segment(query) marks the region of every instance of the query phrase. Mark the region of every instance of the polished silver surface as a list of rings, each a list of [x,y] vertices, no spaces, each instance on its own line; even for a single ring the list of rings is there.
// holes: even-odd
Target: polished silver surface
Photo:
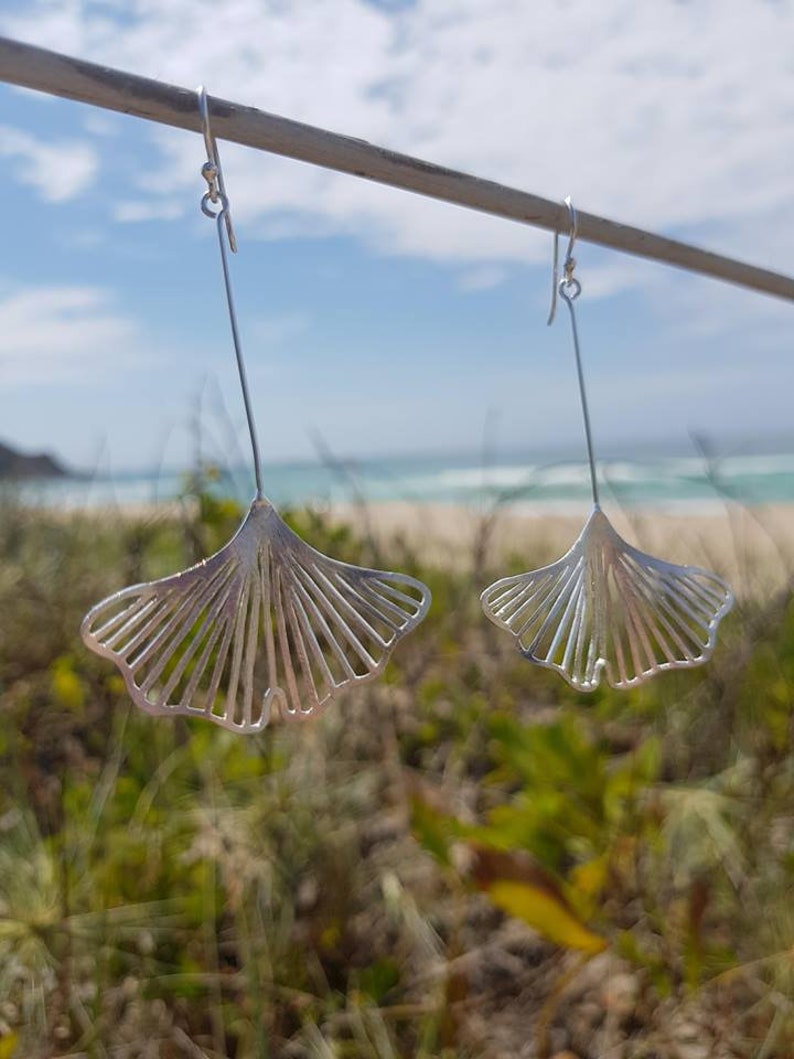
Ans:
[[[696,666],[708,660],[714,649],[719,622],[731,608],[734,595],[717,575],[696,567],[674,565],[641,552],[621,539],[599,507],[595,506],[578,540],[562,559],[546,567],[494,582],[481,596],[484,612],[494,623],[512,633],[523,656],[535,663],[555,670],[580,691],[593,691],[603,676],[615,688],[630,688],[664,670]]]
[[[276,707],[283,715],[305,717],[318,712],[344,688],[371,680],[382,671],[394,644],[418,624],[427,612],[431,594],[421,582],[402,574],[357,567],[328,558],[302,541],[283,521],[268,500],[255,500],[235,538],[215,555],[185,571],[161,580],[126,588],[92,608],[80,629],[88,647],[118,665],[134,703],[151,714],[201,716],[232,730],[249,733],[264,728]]]
[[[255,732],[266,726],[276,708],[282,716],[303,717],[316,713],[344,688],[371,680],[382,671],[395,644],[422,620],[431,602],[428,587],[407,575],[354,566],[331,559],[314,550],[289,529],[263,494],[260,458],[226,255],[226,237],[233,252],[237,250],[220,160],[209,122],[206,94],[200,87],[198,101],[208,158],[201,171],[209,187],[201,202],[201,210],[216,221],[227,305],[253,455],[256,496],[236,536],[212,557],[187,570],[161,580],[125,588],[93,607],[82,622],[81,633],[87,647],[118,665],[135,705],[152,714],[199,716],[237,732]]]
[[[579,538],[561,560],[546,567],[497,581],[480,595],[486,617],[513,634],[524,657],[535,663],[556,670],[578,690],[593,691],[604,675],[615,688],[630,688],[664,670],[696,666],[708,660],[715,646],[718,624],[735,602],[731,590],[717,575],[697,567],[679,566],[654,558],[632,547],[618,535],[600,508],[595,456],[574,304],[582,289],[574,274],[578,220],[570,198],[564,199],[569,216],[569,239],[561,279],[558,272],[558,233],[554,239],[553,295],[548,324],[555,318],[558,295],[569,309],[594,508]]]

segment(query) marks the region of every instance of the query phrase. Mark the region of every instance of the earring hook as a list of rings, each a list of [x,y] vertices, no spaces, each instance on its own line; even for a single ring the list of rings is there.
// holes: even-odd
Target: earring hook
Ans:
[[[208,161],[203,164],[201,171],[209,187],[201,201],[201,210],[208,217],[215,220],[228,310],[236,359],[251,443],[256,485],[256,499],[260,501],[263,497],[261,462],[252,407],[239,332],[226,251],[226,240],[233,254],[237,252],[237,245],[230,217],[229,207],[217,145],[211,131],[207,95],[203,85],[197,89],[198,105]],[[224,240],[224,227],[228,239]],[[218,205],[216,210],[211,205]]]
[[[557,300],[561,285],[565,284],[569,291],[568,297],[576,298],[582,289],[573,275],[576,264],[573,252],[578,234],[578,216],[570,195],[565,197],[564,203],[568,210],[569,218],[569,239],[563,266],[563,279],[559,278],[559,232],[555,232],[554,241],[551,307],[547,321],[547,326],[552,324],[556,314]]]
[[[211,129],[208,101],[206,88],[202,85],[197,89],[198,105],[207,156],[207,161],[203,164],[201,172],[208,185],[208,190],[201,200],[201,210],[207,217],[215,218],[222,213],[231,251],[237,254],[237,244],[231,218],[217,143]],[[210,205],[220,204],[220,210],[213,210]]]

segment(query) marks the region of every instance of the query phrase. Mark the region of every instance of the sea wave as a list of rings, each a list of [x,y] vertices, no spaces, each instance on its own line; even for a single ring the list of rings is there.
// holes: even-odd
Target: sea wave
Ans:
[[[455,458],[381,460],[331,467],[320,464],[271,464],[266,467],[266,493],[278,504],[332,503],[357,498],[373,503],[396,500],[429,503],[540,505],[547,511],[563,512],[588,503],[591,489],[589,467],[585,461],[542,462],[536,459],[522,463],[514,458],[487,466]],[[794,502],[794,453],[732,456],[708,463],[700,457],[666,457],[653,460],[605,460],[597,466],[602,498],[627,507],[647,507],[683,511],[722,503],[726,498],[752,504]],[[28,483],[11,488],[26,502],[65,509],[151,504],[175,499],[186,492],[186,474],[162,470],[134,474]],[[244,470],[221,479],[214,487],[219,492],[231,491],[243,502],[251,496],[251,474]]]

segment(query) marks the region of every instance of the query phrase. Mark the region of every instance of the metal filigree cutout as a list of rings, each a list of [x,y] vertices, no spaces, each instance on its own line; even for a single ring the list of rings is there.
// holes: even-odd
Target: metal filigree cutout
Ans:
[[[555,319],[558,296],[564,301],[569,311],[594,508],[574,546],[557,563],[523,574],[498,580],[480,595],[486,617],[512,633],[523,656],[535,663],[555,670],[580,691],[592,691],[600,684],[602,671],[613,688],[630,688],[664,670],[697,666],[712,656],[719,623],[735,601],[729,587],[714,573],[692,566],[677,566],[645,554],[622,540],[600,508],[597,472],[574,304],[583,289],[574,275],[576,264],[573,251],[577,236],[577,214],[569,197],[565,199],[571,229],[561,279],[558,272],[558,237],[555,233],[551,308],[548,323]]]
[[[423,584],[407,575],[357,567],[328,558],[306,544],[285,524],[268,500],[255,500],[233,540],[210,558],[185,571],[161,580],[125,588],[94,607],[87,615],[80,630],[88,647],[118,665],[134,703],[149,713],[200,716],[239,732],[257,732],[269,722],[274,706],[289,717],[315,714],[343,688],[369,680],[381,673],[395,644],[421,621],[429,607],[430,593]]]
[[[693,566],[676,566],[645,554],[623,540],[597,505],[573,547],[555,564],[495,582],[481,594],[484,611],[494,623],[512,633],[523,656],[535,663],[558,671],[575,689],[592,692],[599,684],[602,672],[614,688],[630,688],[664,670],[696,666],[708,660],[715,646],[718,624],[733,605],[733,593],[717,575]]]
[[[426,586],[407,575],[358,567],[331,559],[313,549],[288,528],[263,493],[260,455],[233,298],[226,248],[238,250],[217,147],[211,128],[206,90],[199,88],[197,97],[208,158],[201,171],[208,188],[201,201],[202,213],[215,220],[232,337],[251,444],[256,494],[250,510],[234,538],[218,553],[187,570],[161,580],[125,588],[90,609],[80,631],[88,648],[112,660],[120,669],[132,700],[151,714],[201,716],[236,732],[256,732],[266,726],[275,708],[288,716],[308,716],[320,710],[343,688],[372,679],[382,671],[395,644],[424,618],[432,598]]]

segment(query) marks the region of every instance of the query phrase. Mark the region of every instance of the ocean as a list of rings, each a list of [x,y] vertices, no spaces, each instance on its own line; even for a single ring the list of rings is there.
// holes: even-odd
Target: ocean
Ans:
[[[373,503],[400,501],[416,504],[461,504],[481,508],[504,503],[529,514],[571,514],[587,511],[591,497],[587,463],[576,460],[550,460],[514,455],[487,462],[471,455],[437,456],[336,461],[332,464],[319,462],[266,463],[263,472],[266,495],[280,507],[310,504],[320,506],[364,500]],[[613,459],[598,462],[602,505],[661,510],[668,513],[699,514],[723,508],[727,500],[751,506],[794,502],[794,452],[734,455],[708,460],[696,455],[650,457],[640,460]],[[27,503],[65,509],[152,504],[173,500],[191,489],[189,472],[160,469],[103,476],[95,475],[6,486]],[[247,468],[218,473],[211,490],[247,501],[253,494],[252,474]]]

